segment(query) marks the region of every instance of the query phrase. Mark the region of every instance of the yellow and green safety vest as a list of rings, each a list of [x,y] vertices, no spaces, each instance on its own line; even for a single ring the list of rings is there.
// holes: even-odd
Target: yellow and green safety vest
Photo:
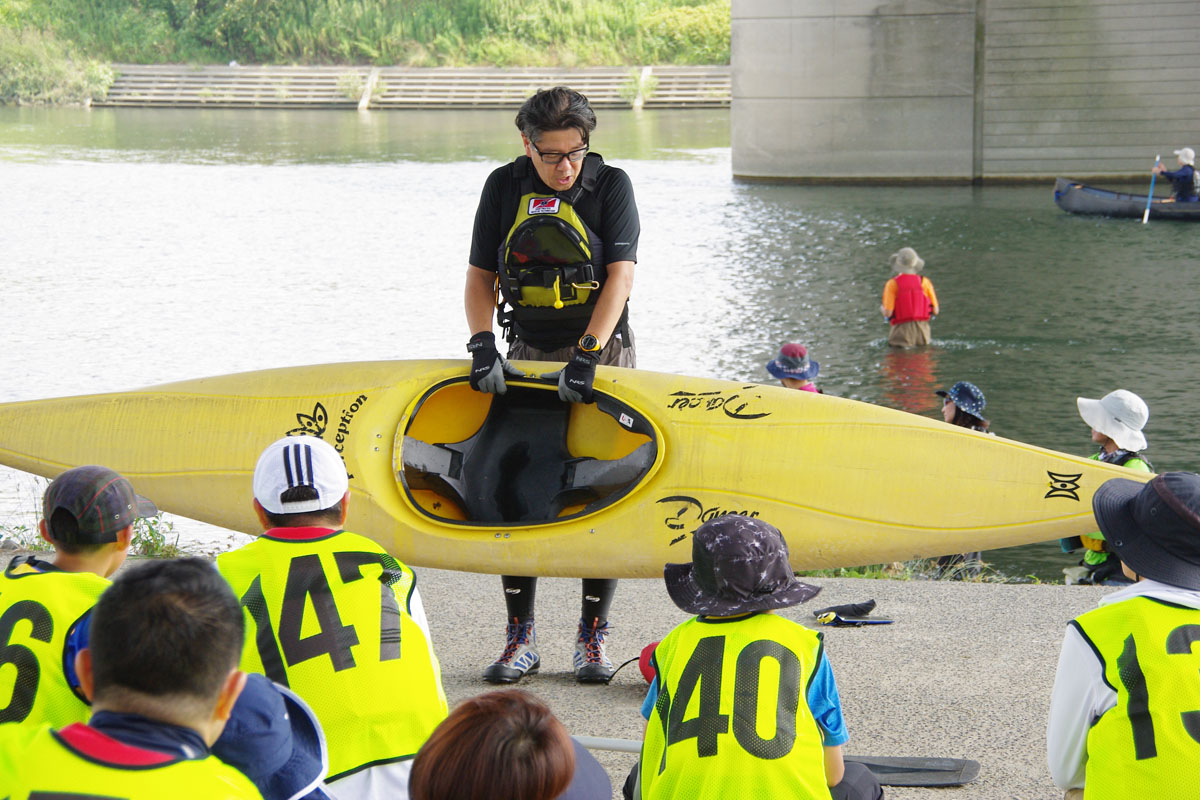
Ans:
[[[750,617],[725,620],[694,618],[678,626],[659,643],[654,654],[660,687],[656,706],[647,726],[640,764],[642,797],[648,800],[671,798],[711,800],[739,797],[829,798],[821,733],[806,701],[805,691],[818,665],[822,648],[822,636],[780,616],[758,613]]]
[[[64,649],[68,633],[83,615],[92,608],[110,581],[92,573],[70,573],[55,569],[41,572],[24,561],[13,560],[0,577],[0,723],[48,724],[58,727],[88,720],[91,710],[85,699],[69,686],[64,671]]]
[[[13,736],[0,736],[0,795],[8,800],[50,800],[54,798],[76,798],[84,800],[261,800],[262,796],[252,782],[239,771],[211,756],[194,760],[175,758],[158,752],[126,745],[82,724],[74,724],[62,730],[52,730],[49,725]]]
[[[1086,551],[1084,555],[1084,562],[1090,564],[1101,564],[1109,557],[1103,534],[1097,531],[1090,535],[1081,535],[1080,540]],[[1139,454],[1131,453],[1128,457],[1116,463],[1120,466],[1124,466],[1135,471],[1152,472],[1152,468],[1148,461]],[[1090,460],[1101,460],[1101,453],[1096,453],[1089,457]]]
[[[1196,764],[1200,763],[1200,611],[1147,597],[1137,597],[1088,611],[1073,622],[1101,659],[1106,683],[1117,692],[1117,704],[1100,716],[1088,732],[1085,795],[1086,800],[1127,800],[1131,798],[1181,798],[1197,796]]]
[[[410,598],[415,586],[414,572],[367,538],[349,532],[283,528],[268,532],[252,543],[218,557],[217,566],[241,601],[246,617],[246,641],[241,664],[244,670],[261,673],[298,693],[312,708],[326,734],[330,764],[328,780],[334,780],[366,767],[411,758],[448,711],[439,666],[424,631],[410,616]]]

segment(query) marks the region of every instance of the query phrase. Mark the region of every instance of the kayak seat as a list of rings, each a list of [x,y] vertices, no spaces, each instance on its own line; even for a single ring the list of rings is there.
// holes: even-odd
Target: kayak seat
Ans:
[[[554,520],[568,507],[588,504],[638,479],[653,463],[657,451],[652,443],[643,444],[621,459],[607,460],[573,457],[566,446],[570,405],[561,401],[555,392],[514,386],[505,394],[493,396],[485,421],[474,434],[461,442],[432,444],[405,435],[401,452],[409,486],[424,485],[460,504],[468,521],[482,523],[545,522]]]

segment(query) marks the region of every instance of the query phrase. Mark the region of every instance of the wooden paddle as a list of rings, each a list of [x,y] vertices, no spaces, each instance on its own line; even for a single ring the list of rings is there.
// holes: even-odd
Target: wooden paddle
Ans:
[[[1143,224],[1147,224],[1151,205],[1153,198],[1154,185],[1157,172],[1152,171],[1152,176],[1149,193],[1148,195],[1146,208],[1143,215]],[[1155,167],[1159,166],[1160,159],[1160,155],[1156,155]]]

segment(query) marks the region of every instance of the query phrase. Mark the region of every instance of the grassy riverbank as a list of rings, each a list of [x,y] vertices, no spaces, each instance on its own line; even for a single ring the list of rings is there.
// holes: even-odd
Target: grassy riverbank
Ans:
[[[114,80],[114,72],[108,65],[96,59],[81,56],[76,48],[47,31],[0,27],[0,103],[80,104],[103,97]]]
[[[565,0],[534,5],[520,0],[0,0],[0,28],[67,44],[83,56],[107,62],[156,63],[228,63],[320,64],[554,66],[729,63],[730,7],[729,0],[641,0],[616,3],[605,0]]]

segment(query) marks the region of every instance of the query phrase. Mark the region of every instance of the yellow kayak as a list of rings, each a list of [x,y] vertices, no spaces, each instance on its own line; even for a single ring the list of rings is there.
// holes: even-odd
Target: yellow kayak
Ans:
[[[433,360],[328,364],[219,376],[122,392],[0,405],[0,464],[50,477],[79,464],[104,464],[129,477],[138,491],[171,512],[239,531],[259,532],[251,504],[251,474],[261,448],[284,434],[320,435],[342,454],[351,477],[350,529],[368,536],[411,565],[481,572],[548,576],[658,577],[665,562],[690,561],[690,531],[719,514],[760,516],[784,531],[796,569],[860,565],[1024,544],[1095,531],[1090,496],[1109,477],[1148,480],[1147,475],[868,404],[778,387],[605,367],[596,370],[596,405],[564,405],[553,387],[533,377],[512,382],[502,397],[476,393],[467,384],[467,361]],[[514,362],[532,375],[547,369],[544,363]]]

